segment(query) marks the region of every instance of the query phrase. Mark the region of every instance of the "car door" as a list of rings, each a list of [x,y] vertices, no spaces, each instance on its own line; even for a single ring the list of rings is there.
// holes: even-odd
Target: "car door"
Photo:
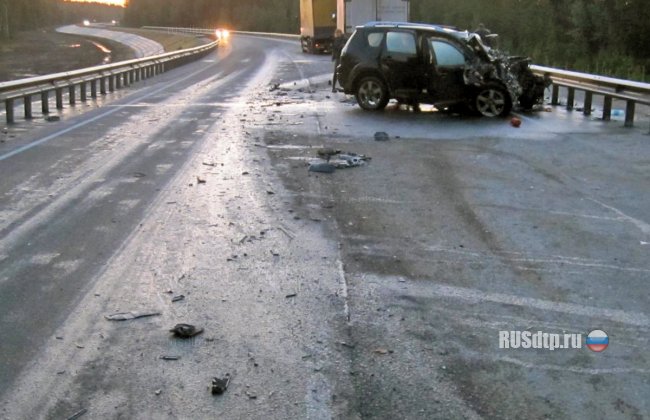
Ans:
[[[387,30],[384,46],[380,58],[380,67],[385,78],[394,97],[411,97],[418,94],[423,89],[423,79],[421,73],[421,62],[418,53],[415,33],[413,31],[401,30]]]
[[[436,103],[452,103],[461,101],[465,99],[467,95],[467,87],[464,81],[464,73],[467,61],[467,57],[461,49],[448,40],[441,38],[431,37],[426,39],[428,59],[427,66],[426,88],[429,95]]]

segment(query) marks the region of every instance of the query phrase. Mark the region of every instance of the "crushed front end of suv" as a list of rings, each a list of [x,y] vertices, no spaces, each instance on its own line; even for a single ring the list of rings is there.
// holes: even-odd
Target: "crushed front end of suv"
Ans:
[[[345,93],[355,95],[358,104],[365,110],[382,110],[392,98],[408,104],[426,103],[435,105],[437,109],[470,109],[490,118],[509,114],[514,104],[528,110],[542,100],[544,91],[550,80],[532,73],[529,58],[508,56],[501,51],[485,46],[479,35],[444,26],[410,23],[372,22],[357,28],[342,51],[341,62],[337,69],[338,77]]]

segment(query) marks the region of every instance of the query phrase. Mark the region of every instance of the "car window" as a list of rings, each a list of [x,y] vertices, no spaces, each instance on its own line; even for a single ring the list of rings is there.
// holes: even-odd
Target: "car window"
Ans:
[[[461,51],[449,43],[437,40],[431,40],[430,42],[435,55],[436,62],[438,66],[463,66],[465,63],[465,58]]]
[[[373,48],[378,47],[380,46],[383,39],[383,32],[374,32],[372,33],[368,33],[367,36],[368,45]]]
[[[417,54],[415,37],[411,33],[405,32],[388,32],[386,40],[387,40],[387,51],[392,53],[396,53],[409,54],[416,55]]]

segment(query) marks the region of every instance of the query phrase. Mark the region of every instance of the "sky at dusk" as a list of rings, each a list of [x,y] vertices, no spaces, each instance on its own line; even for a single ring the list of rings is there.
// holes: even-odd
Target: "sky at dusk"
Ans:
[[[94,3],[102,3],[112,5],[124,6],[125,2],[125,0],[66,0],[69,1],[85,2]]]

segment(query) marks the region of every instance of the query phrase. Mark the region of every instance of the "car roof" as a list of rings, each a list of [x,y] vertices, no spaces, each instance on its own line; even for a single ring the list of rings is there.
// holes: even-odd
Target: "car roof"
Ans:
[[[381,21],[371,21],[373,22],[368,22],[356,28],[396,28],[415,29],[438,32],[441,32],[449,34],[458,34],[459,36],[463,36],[467,33],[466,31],[462,32],[456,27],[448,25],[407,22]]]

